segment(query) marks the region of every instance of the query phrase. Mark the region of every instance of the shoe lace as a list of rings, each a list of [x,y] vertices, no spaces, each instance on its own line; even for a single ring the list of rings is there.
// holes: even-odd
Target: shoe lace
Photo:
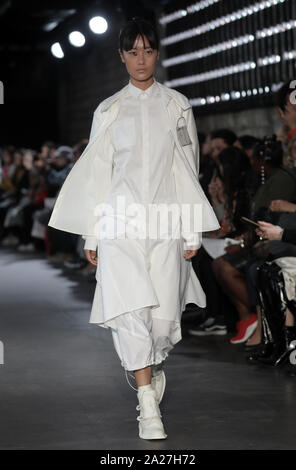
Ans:
[[[150,417],[148,418],[143,418],[141,415],[141,414],[135,418],[139,421],[141,421],[145,419],[154,419],[160,417],[161,419],[162,415],[160,411],[159,409],[159,415]],[[136,410],[139,411],[141,410],[141,406],[139,404],[136,406]]]
[[[138,389],[134,388],[130,382],[129,383],[128,377],[128,373],[135,381],[135,379],[134,375],[129,372],[126,370],[125,369],[125,373],[127,381],[131,388],[132,388],[136,391],[138,391]]]
[[[138,391],[138,389],[134,388],[131,384],[128,379],[128,374],[135,380],[136,380],[133,374],[132,374],[128,371],[125,368],[125,373],[128,384],[136,391]],[[155,367],[155,372],[158,368],[162,367],[162,362],[161,364]],[[157,375],[154,371],[154,369],[152,369],[152,377],[154,374]]]
[[[140,421],[145,420],[149,420],[159,418],[157,417],[161,418],[162,416],[158,403],[157,404],[157,406],[158,410],[157,415],[146,418],[142,417],[141,414],[138,417],[137,415],[137,420]],[[141,406],[139,403],[136,407],[136,410],[141,412]],[[157,402],[157,400],[155,401]]]
[[[147,418],[144,418],[140,415],[136,417],[138,418],[135,418],[139,421],[142,421],[146,419],[147,420],[158,419],[160,417],[161,419],[162,415],[160,414],[159,416],[155,416]]]

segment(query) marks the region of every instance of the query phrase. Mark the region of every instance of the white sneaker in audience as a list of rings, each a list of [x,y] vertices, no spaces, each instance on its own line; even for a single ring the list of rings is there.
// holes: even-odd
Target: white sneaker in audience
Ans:
[[[30,244],[22,244],[18,246],[17,250],[20,252],[33,252],[35,251],[35,247],[33,243],[28,243]]]
[[[209,317],[207,320],[197,327],[195,327],[188,329],[188,333],[195,336],[217,335],[226,335],[227,333],[227,328],[223,321],[217,320],[213,317]]]

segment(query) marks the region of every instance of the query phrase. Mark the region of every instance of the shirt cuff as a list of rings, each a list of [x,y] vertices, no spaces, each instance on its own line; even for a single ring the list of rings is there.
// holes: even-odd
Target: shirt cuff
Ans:
[[[185,250],[190,249],[190,250],[197,249],[200,247],[201,243],[201,238],[202,238],[200,233],[187,233],[182,235],[185,241],[184,242],[184,248]]]
[[[94,236],[82,236],[83,239],[86,240],[84,246],[84,250],[91,250],[96,251],[98,243],[97,240],[98,239]]]

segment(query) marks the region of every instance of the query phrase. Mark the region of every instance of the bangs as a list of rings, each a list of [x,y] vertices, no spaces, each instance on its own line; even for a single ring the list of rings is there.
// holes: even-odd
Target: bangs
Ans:
[[[158,34],[155,28],[148,21],[141,19],[132,19],[121,29],[119,37],[119,47],[121,51],[123,50],[127,51],[133,49],[136,38],[140,35],[142,38],[145,48],[150,47],[153,49],[159,49],[159,41]],[[148,45],[144,38],[145,35],[149,43]]]

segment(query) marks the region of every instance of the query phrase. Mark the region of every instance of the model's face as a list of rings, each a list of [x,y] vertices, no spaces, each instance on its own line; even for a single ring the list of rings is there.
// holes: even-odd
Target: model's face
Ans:
[[[144,81],[148,80],[153,76],[157,59],[159,58],[159,51],[151,48],[146,36],[144,36],[145,44],[145,48],[142,37],[139,34],[135,41],[131,50],[127,51],[123,50],[123,52],[119,51],[120,56],[123,63],[125,63],[127,71],[132,78],[137,81]]]

